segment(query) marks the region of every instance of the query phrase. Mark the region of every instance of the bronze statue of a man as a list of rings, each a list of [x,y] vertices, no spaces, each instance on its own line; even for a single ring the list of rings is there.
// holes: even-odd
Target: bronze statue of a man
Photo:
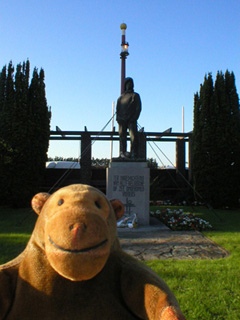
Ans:
[[[116,112],[117,110],[117,121],[119,125],[120,149],[120,157],[127,158],[131,157],[133,159],[137,158],[138,154],[138,150],[137,127],[137,121],[139,117],[141,110],[141,101],[140,97],[138,93],[134,92],[134,84],[133,79],[129,77],[125,79],[124,89],[125,89],[124,93],[118,98],[117,103]],[[129,131],[131,142],[131,150],[130,155],[127,151],[127,128]]]

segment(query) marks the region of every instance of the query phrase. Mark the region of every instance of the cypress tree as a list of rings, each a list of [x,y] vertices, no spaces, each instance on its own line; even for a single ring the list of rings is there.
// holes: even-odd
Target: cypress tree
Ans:
[[[7,73],[6,64],[2,69],[2,70],[0,74],[0,114],[1,116],[4,108],[4,107],[6,99],[6,71]],[[2,120],[2,115],[0,118],[0,125]],[[0,133],[1,131],[1,125],[0,127]]]
[[[34,156],[31,163],[32,167],[31,166],[32,177],[34,177],[34,181],[37,181],[37,185],[39,185],[42,179],[44,173],[45,167],[45,163],[47,160],[47,154],[49,138],[50,130],[49,123],[50,125],[50,115],[48,111],[47,101],[45,94],[44,72],[41,68],[39,75],[36,67],[33,72],[33,75],[29,91],[29,98],[30,108],[32,123],[32,131],[31,129],[32,139],[36,142],[33,144],[31,144],[32,153]],[[39,164],[36,166],[35,164]]]
[[[12,199],[13,203],[19,206],[21,206],[29,200],[29,195],[31,191],[32,187],[31,182],[31,171],[28,166],[30,154],[30,146],[32,142],[30,135],[31,129],[29,126],[28,97],[26,85],[25,69],[25,65],[18,64],[16,68],[15,81],[15,110],[14,117],[15,115],[14,127],[12,133],[12,146],[14,146],[18,152],[17,160],[16,158],[15,163],[15,169],[18,174],[14,175],[13,188],[16,190],[13,194]]]
[[[47,160],[47,152],[49,144],[50,128],[49,123],[50,125],[50,121],[51,115],[49,110],[47,104],[45,89],[45,81],[44,83],[45,77],[44,71],[45,70],[41,69],[39,75],[39,102],[42,107],[39,111],[40,117],[40,121],[41,125],[37,127],[42,130],[41,131],[41,137],[42,141],[41,142],[39,152],[40,150],[40,156],[45,169],[45,163]]]
[[[193,144],[193,170],[194,186],[197,192],[207,201],[208,201],[209,194],[205,192],[206,188],[206,184],[208,185],[212,185],[212,178],[210,173],[211,167],[211,155],[210,151],[212,146],[212,142],[209,138],[212,133],[212,129],[211,124],[213,120],[211,107],[212,103],[213,95],[213,86],[212,75],[208,74],[204,79],[204,83],[200,87],[200,94],[195,94],[194,117]]]
[[[7,141],[11,139],[11,137],[15,120],[15,100],[14,79],[14,68],[11,60],[8,66],[8,67],[6,83],[6,97],[3,112],[3,129],[2,127],[3,138]]]
[[[222,207],[227,202],[228,196],[227,197],[229,171],[228,156],[230,150],[228,142],[229,138],[229,110],[225,92],[225,83],[224,76],[222,72],[218,72],[216,77],[213,103],[213,107],[215,111],[215,119],[214,134],[212,138],[214,143],[211,151],[212,157],[212,168],[213,184],[210,190],[211,202],[216,206]]]
[[[236,88],[235,81],[235,77],[233,73],[227,70],[225,74],[225,86],[227,101],[229,109],[228,143],[229,150],[228,155],[228,165],[229,175],[233,178],[229,181],[228,190],[228,197],[231,201],[230,205],[237,206],[240,193],[240,183],[239,185],[240,177],[240,118],[239,99]]]
[[[194,186],[198,186],[200,192],[200,186],[201,173],[202,155],[203,153],[201,140],[202,142],[202,128],[200,120],[201,107],[200,98],[198,92],[194,95],[194,127],[192,139],[192,149],[193,157],[192,161],[193,163],[193,168]]]
[[[211,75],[205,76],[203,85],[200,88],[200,95],[196,94],[194,98],[194,119],[193,142],[193,167],[194,185],[196,189],[206,201],[215,207],[234,206],[238,204],[239,191],[240,157],[240,136],[239,101],[235,85],[235,79],[233,73],[225,72],[225,79],[222,72],[218,72],[216,78],[214,86]]]
[[[7,75],[7,71],[6,64],[2,69],[2,70],[0,74],[0,183],[1,187],[0,200],[1,203],[5,203],[4,199],[6,198],[7,194],[8,184],[9,180],[7,174],[8,170],[7,166],[10,160],[8,157],[10,150],[8,148],[3,136],[4,134],[4,116],[6,100],[6,89]]]
[[[1,151],[0,166],[0,179],[1,195],[0,197],[1,203],[5,203],[9,198],[11,194],[11,188],[13,181],[14,177],[13,172],[14,161],[17,152],[12,145],[12,131],[14,119],[15,102],[14,79],[14,68],[10,60],[8,67],[9,68],[3,67],[1,74],[1,90],[0,129],[0,147]]]
[[[30,64],[28,60],[27,61],[17,65],[14,79],[14,69],[10,61],[6,75],[6,68],[1,71],[0,78],[0,121],[1,125],[0,134],[0,151],[2,151],[2,155],[0,159],[3,165],[4,170],[0,171],[0,181],[1,187],[5,189],[5,198],[9,204],[17,206],[23,206],[30,203],[31,197],[38,191],[40,180],[45,164],[50,128],[49,129],[50,118],[48,112],[45,94],[44,74],[41,70],[42,75],[38,75],[37,69],[34,68],[32,81],[30,86],[29,84]],[[44,130],[41,129],[44,125]]]

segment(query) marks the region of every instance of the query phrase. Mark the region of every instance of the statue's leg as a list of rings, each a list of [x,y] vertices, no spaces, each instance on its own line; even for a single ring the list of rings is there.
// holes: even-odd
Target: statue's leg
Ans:
[[[121,125],[119,122],[119,131],[120,147],[120,155],[125,153],[126,152],[127,142],[127,125],[125,123],[121,123]]]
[[[137,128],[137,123],[136,121],[134,122],[129,123],[129,130],[131,142],[131,157],[133,158],[137,158],[138,154],[138,145]]]

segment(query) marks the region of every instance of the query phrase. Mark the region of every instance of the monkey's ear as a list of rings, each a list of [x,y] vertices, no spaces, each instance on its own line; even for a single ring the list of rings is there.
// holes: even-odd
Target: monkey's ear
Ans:
[[[124,206],[122,202],[120,200],[116,199],[112,199],[111,201],[110,199],[110,202],[112,206],[115,213],[116,218],[117,222],[124,214]]]
[[[31,202],[32,209],[39,215],[42,209],[42,208],[47,200],[50,196],[50,194],[46,193],[40,193],[36,194],[33,198]]]

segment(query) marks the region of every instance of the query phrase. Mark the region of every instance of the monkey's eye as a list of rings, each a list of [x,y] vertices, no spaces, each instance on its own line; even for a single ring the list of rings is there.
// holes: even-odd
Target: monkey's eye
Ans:
[[[61,206],[64,202],[63,198],[62,200],[61,198],[58,202],[58,206]]]
[[[98,209],[101,209],[101,206],[99,202],[97,201],[95,201],[95,204]]]

